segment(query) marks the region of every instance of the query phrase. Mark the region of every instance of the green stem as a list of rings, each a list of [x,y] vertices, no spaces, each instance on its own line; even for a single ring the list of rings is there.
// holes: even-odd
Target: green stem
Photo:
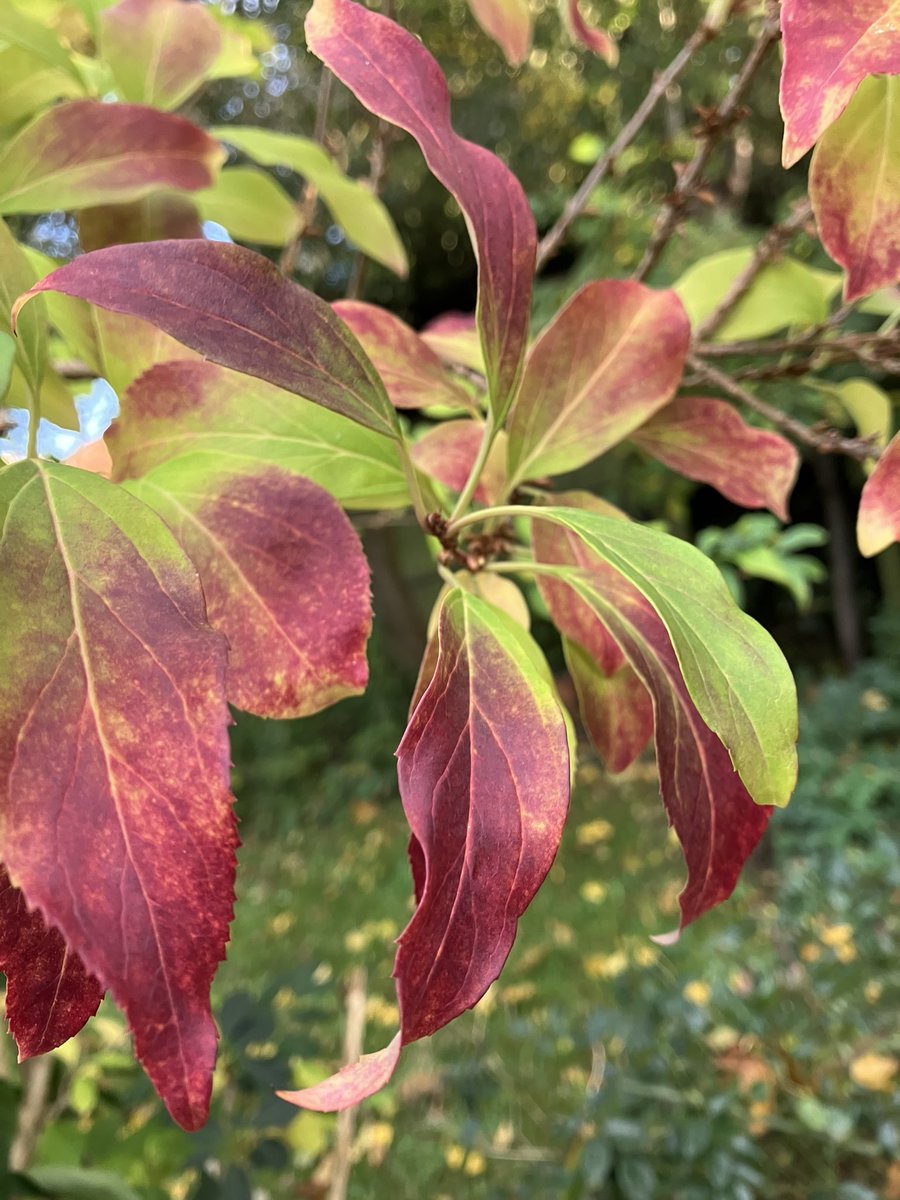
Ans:
[[[401,437],[397,443],[401,463],[409,490],[417,522],[424,530],[427,526],[427,519],[428,515],[415,466],[411,457],[409,447],[405,439]]]
[[[37,449],[38,433],[41,417],[39,396],[33,390],[30,396],[28,430],[27,455],[28,459],[36,459],[38,455]]]
[[[490,418],[485,426],[483,438],[468,478],[453,510],[450,516],[450,525],[454,526],[469,507],[479,482],[498,431]]]
[[[537,515],[534,507],[519,505],[503,505],[452,516],[447,528],[447,534],[453,534],[470,525],[492,520],[498,518],[532,517]]]

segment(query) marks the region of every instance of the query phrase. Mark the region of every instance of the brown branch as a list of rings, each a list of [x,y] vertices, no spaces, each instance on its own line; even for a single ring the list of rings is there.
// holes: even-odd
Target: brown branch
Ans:
[[[361,967],[355,967],[350,973],[345,1000],[346,1020],[343,1049],[344,1064],[356,1063],[363,1051],[366,1009],[366,973]],[[337,1119],[336,1140],[327,1200],[346,1200],[352,1164],[352,1152],[357,1108],[351,1107],[340,1112]]]
[[[53,1061],[49,1054],[23,1062],[21,1068],[23,1087],[17,1115],[16,1130],[8,1154],[8,1165],[11,1171],[23,1171],[30,1165],[41,1133],[47,1121]]]
[[[716,37],[719,30],[706,22],[701,23],[665,70],[655,78],[645,98],[607,150],[591,169],[575,193],[565,205],[562,213],[556,222],[540,241],[537,252],[536,271],[540,272],[563,239],[573,221],[582,213],[596,187],[613,169],[617,159],[639,133],[666,92],[687,66],[697,50]]]
[[[633,276],[638,281],[644,280],[658,261],[666,245],[682,220],[687,203],[699,190],[703,174],[718,139],[742,115],[741,102],[744,94],[772,46],[781,38],[780,25],[777,14],[769,14],[762,30],[735,81],[727,94],[713,110],[701,114],[702,128],[693,158],[679,173],[675,187],[667,198],[648,246]]]
[[[868,438],[848,438],[831,428],[819,429],[813,428],[781,411],[735,382],[733,378],[705,362],[696,355],[688,355],[688,363],[697,378],[712,385],[732,399],[771,422],[775,427],[788,434],[797,441],[822,453],[840,453],[862,462],[879,457],[880,452]]]
[[[300,220],[298,230],[285,246],[279,260],[280,269],[287,275],[291,275],[295,271],[297,254],[303,237],[308,231],[314,217],[318,201],[318,187],[308,180],[296,205]],[[313,137],[318,144],[324,146],[326,138],[328,117],[334,76],[328,68],[323,66],[319,82],[315,123]]]
[[[378,119],[375,127],[369,159],[369,172],[367,185],[374,195],[379,196],[388,171],[390,148],[400,135],[395,128],[382,119]],[[361,293],[368,268],[369,258],[357,249],[353,271],[347,286],[346,299],[357,299]]]
[[[812,205],[806,198],[792,216],[782,223],[771,228],[755,247],[752,258],[743,271],[739,272],[728,291],[713,311],[698,325],[694,335],[697,340],[710,337],[724,322],[739,302],[750,289],[763,269],[780,253],[795,233],[808,222],[812,214]]]

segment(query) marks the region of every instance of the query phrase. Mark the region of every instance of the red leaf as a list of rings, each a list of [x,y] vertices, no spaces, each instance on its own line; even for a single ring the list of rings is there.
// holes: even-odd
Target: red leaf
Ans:
[[[643,450],[686,477],[712,486],[733,502],[747,508],[768,508],[783,521],[788,521],[787,501],[794,485],[799,467],[799,455],[794,446],[780,435],[750,427],[731,405],[722,400],[696,397],[678,397],[669,403],[633,434],[633,439]]]
[[[197,574],[160,518],[121,489],[86,471],[28,460],[0,472],[0,513],[7,537],[0,548],[0,604],[10,645],[24,650],[9,657],[0,676],[0,854],[14,883],[126,1012],[134,1033],[136,1052],[174,1118],[187,1129],[197,1129],[207,1116],[217,1035],[209,1008],[209,986],[226,945],[232,912],[236,835],[229,784],[224,640],[208,627]]]
[[[529,0],[469,0],[470,10],[483,31],[500,46],[508,63],[514,67],[522,64],[528,56],[532,34],[532,22]]]
[[[479,264],[478,319],[493,410],[498,423],[505,414],[518,387],[527,338],[536,242],[535,223],[521,185],[502,162],[490,152],[459,137],[451,128],[449,92],[438,64],[416,38],[390,20],[348,0],[316,0],[306,20],[307,46],[353,91],[368,110],[413,134],[432,172],[454,196],[467,219]]]
[[[798,161],[843,112],[860,83],[867,75],[900,73],[900,5],[897,0],[832,0],[826,5],[820,0],[782,0],[781,13],[784,53],[780,90],[781,107],[785,123],[783,162],[786,168]]]
[[[117,244],[128,244],[170,239],[200,239],[202,232],[198,211],[192,202],[178,193],[159,193],[131,203],[112,204],[83,209],[78,216],[79,241],[86,252]]]
[[[537,561],[557,563],[565,560],[590,572],[578,598],[588,599],[653,700],[656,750],[663,801],[683,851],[688,870],[687,884],[680,896],[681,928],[731,895],[746,860],[764,832],[773,809],[755,803],[734,770],[724,745],[702,720],[687,691],[672,644],[663,622],[635,587],[584,547],[573,533],[538,519],[534,524],[534,548]],[[556,622],[555,599],[546,589],[546,579],[538,576],[539,585]]]
[[[182,118],[141,105],[104,103],[92,100],[77,100],[54,106],[37,117],[9,142],[0,157],[0,213],[31,213],[137,200],[155,190],[170,188],[192,191],[212,185],[224,157],[221,146],[196,126]]]
[[[38,910],[29,911],[22,892],[11,884],[6,870],[0,866],[0,969],[7,977],[6,1012],[10,1030],[17,1043],[20,1061],[52,1050],[76,1034],[95,1013],[103,996],[103,989],[95,978],[87,972],[80,958],[69,950],[59,930],[48,928]]]
[[[400,1006],[402,1045],[432,1034],[476,1003],[498,976],[513,944],[518,921],[543,881],[555,856],[567,810],[569,790],[569,750],[565,718],[538,650],[513,620],[458,588],[449,593],[440,615],[438,659],[433,677],[413,714],[397,754],[400,789],[412,833],[411,858],[419,901],[412,919],[400,938],[394,970]],[[304,1106],[324,1110],[355,1104],[385,1084],[400,1048],[395,1042],[378,1056],[302,1092],[284,1096]]]
[[[478,334],[478,329],[475,314],[452,312],[448,312],[437,317],[424,326],[421,332],[422,339],[446,363],[453,365],[462,365],[480,373],[485,374],[484,358]]]
[[[619,774],[633,763],[643,750],[653,733],[654,723],[651,697],[631,666],[625,662],[611,674],[606,676],[588,652],[576,643],[563,638],[563,646],[567,665],[577,694],[579,709],[584,727],[610,774]]]
[[[398,435],[397,417],[377,374],[354,337],[323,300],[289,281],[265,258],[240,246],[196,240],[186,240],[107,248],[82,256],[46,277],[16,303],[13,318],[27,298],[41,291],[57,291],[149,321],[213,362],[270,382],[394,438]]]
[[[858,514],[857,536],[860,552],[868,558],[881,552],[894,542],[900,541],[900,433],[889,444],[863,487]]]
[[[475,463],[483,439],[485,427],[483,422],[463,419],[443,422],[431,428],[413,444],[411,452],[414,463],[423,472],[456,492],[461,492]],[[505,463],[505,437],[502,433],[497,436],[473,498],[479,503],[490,504],[497,502],[503,494],[506,476]]]
[[[617,44],[604,30],[588,24],[579,10],[578,0],[561,0],[560,9],[564,21],[573,39],[578,40],[600,57],[611,67],[615,67],[619,60],[619,53]]]
[[[334,1075],[316,1085],[295,1091],[280,1091],[275,1093],[281,1098],[301,1108],[322,1112],[338,1112],[353,1106],[382,1089],[389,1081],[396,1067],[402,1046],[401,1037],[399,1031],[386,1048],[374,1053],[365,1055],[356,1062],[347,1065]]]
[[[176,458],[126,486],[162,515],[196,565],[202,583],[210,624],[226,636],[229,648],[226,688],[230,704],[260,716],[284,718],[310,715],[349,695],[364,692],[368,678],[366,647],[372,624],[368,566],[358,537],[342,510],[327,492],[308,480],[273,466],[241,471],[220,463],[216,455],[194,454]]]
[[[632,281],[602,280],[584,286],[541,333],[529,355],[522,387],[510,420],[510,469],[515,481],[572,470],[585,464],[624,439],[671,399],[682,377],[690,336],[690,324],[680,300],[673,291],[657,292]]]
[[[357,337],[379,374],[393,404],[400,409],[412,409],[435,405],[469,408],[472,402],[469,394],[450,378],[437,354],[402,320],[380,307],[362,302],[345,300],[333,303],[332,307]]]

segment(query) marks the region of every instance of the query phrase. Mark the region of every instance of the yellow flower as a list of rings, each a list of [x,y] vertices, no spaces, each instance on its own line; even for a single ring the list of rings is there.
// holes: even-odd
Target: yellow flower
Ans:
[[[850,1065],[849,1072],[852,1080],[859,1086],[871,1091],[890,1091],[893,1079],[898,1069],[898,1061],[896,1057],[874,1053],[868,1053],[854,1059]]]
[[[457,1170],[461,1169],[465,1160],[466,1156],[464,1148],[457,1144],[452,1144],[445,1149],[444,1156],[448,1167],[452,1170]]]
[[[644,967],[649,967],[653,965],[658,961],[659,953],[653,946],[643,945],[639,945],[635,950],[633,954],[633,960],[637,966]]]
[[[853,933],[853,926],[847,923],[840,923],[825,928],[820,935],[820,939],[824,945],[835,947],[848,943],[852,939]]]
[[[800,947],[799,954],[801,959],[805,962],[810,963],[818,961],[821,956],[821,948],[815,943],[806,943]]]
[[[853,961],[857,958],[858,954],[857,948],[853,942],[847,942],[837,947],[835,951],[835,955],[840,962],[845,964]]]
[[[614,828],[610,822],[605,820],[597,820],[580,825],[576,831],[576,839],[579,845],[590,846],[609,839],[613,836]]]
[[[883,984],[879,981],[871,980],[865,985],[864,992],[865,999],[868,1003],[873,1004],[879,1000],[883,992]]]
[[[613,978],[621,974],[628,967],[628,961],[626,956],[621,950],[608,955],[599,954],[586,957],[583,961],[585,973],[592,978]]]
[[[582,898],[589,903],[596,904],[600,904],[605,900],[608,893],[607,887],[603,884],[597,881],[588,881],[583,884],[580,889],[580,894]]]
[[[689,1002],[699,1007],[708,1007],[711,996],[711,989],[708,983],[704,981],[695,980],[687,983],[683,989],[683,995]]]
[[[477,1151],[471,1151],[468,1155],[465,1162],[464,1170],[466,1174],[473,1177],[482,1174],[486,1167],[486,1161],[483,1154]]]

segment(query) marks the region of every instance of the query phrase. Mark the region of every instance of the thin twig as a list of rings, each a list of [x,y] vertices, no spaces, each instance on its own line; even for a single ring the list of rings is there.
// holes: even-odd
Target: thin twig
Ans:
[[[638,281],[644,280],[658,261],[666,245],[682,220],[687,203],[698,191],[704,171],[718,139],[741,116],[741,102],[744,94],[772,46],[781,38],[780,25],[777,15],[770,15],[737,77],[726,96],[712,111],[703,114],[703,125],[693,158],[681,171],[674,188],[666,200],[650,242],[633,276]]]
[[[8,1165],[11,1171],[23,1171],[31,1164],[38,1139],[44,1127],[47,1117],[53,1062],[49,1054],[23,1062],[21,1069],[23,1081],[22,1097],[18,1108],[16,1130],[8,1153]]]
[[[782,339],[761,339],[716,343],[700,343],[693,348],[702,358],[726,358],[739,356],[754,357],[770,357],[782,354],[809,354],[814,352],[833,353],[842,353],[850,357],[859,357],[871,360],[900,354],[900,334],[894,331],[885,334],[879,330],[861,333],[849,333],[830,338],[822,335],[826,332],[818,326],[813,337],[806,333]]]
[[[388,171],[390,147],[398,136],[396,129],[385,121],[379,118],[376,124],[369,156],[369,174],[366,183],[374,195],[379,196]],[[356,299],[361,294],[368,268],[369,258],[358,249],[352,272],[346,291],[346,299]]]
[[[715,387],[742,405],[766,419],[799,442],[823,453],[840,453],[862,462],[879,457],[880,452],[868,438],[847,438],[834,429],[815,429],[779,410],[735,382],[733,378],[705,362],[696,355],[689,355],[688,363],[697,377]]]
[[[728,291],[713,311],[698,326],[694,334],[697,340],[710,337],[723,323],[750,288],[764,268],[779,254],[796,232],[808,222],[812,214],[812,205],[806,198],[792,216],[782,223],[771,228],[755,247],[752,258],[743,271],[739,272]]]
[[[366,975],[362,967],[354,967],[350,974],[345,1001],[346,1020],[344,1033],[343,1056],[345,1065],[357,1062],[363,1051],[365,1026],[366,998]],[[337,1119],[335,1148],[327,1200],[346,1200],[352,1162],[352,1151],[357,1109],[353,1106],[340,1112]]]
[[[717,36],[718,31],[705,22],[701,23],[665,70],[655,78],[645,98],[607,150],[591,169],[575,193],[565,205],[562,214],[541,240],[537,250],[536,271],[540,272],[560,244],[573,221],[582,213],[596,187],[612,170],[617,159],[640,132],[662,97],[687,66],[698,49]]]
[[[299,216],[298,230],[285,246],[280,257],[279,266],[284,273],[290,275],[294,272],[298,250],[303,237],[312,222],[318,201],[318,187],[308,179],[296,206]],[[319,82],[315,123],[313,137],[318,144],[324,146],[327,132],[327,125],[334,77],[329,68],[323,66]]]

